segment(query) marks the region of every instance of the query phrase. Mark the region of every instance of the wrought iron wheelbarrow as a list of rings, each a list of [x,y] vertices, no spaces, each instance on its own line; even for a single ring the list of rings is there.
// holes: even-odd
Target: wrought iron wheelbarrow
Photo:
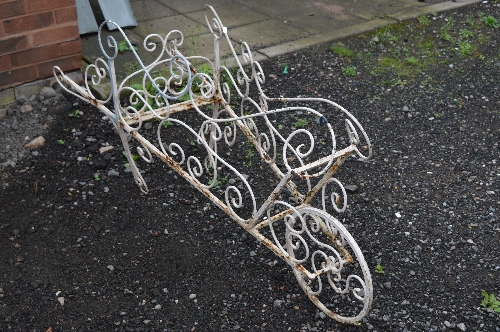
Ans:
[[[118,83],[115,73],[115,60],[118,55],[118,44],[112,36],[107,37],[107,47],[103,46],[102,31],[105,21],[99,28],[99,43],[106,61],[101,58],[85,70],[85,86],[81,87],[64,74],[59,67],[54,67],[54,74],[59,83],[66,83],[66,91],[94,105],[108,117],[119,134],[135,180],[143,192],[148,193],[148,189],[131,152],[129,141],[132,137],[138,142],[137,153],[148,163],[155,155],[188,181],[241,226],[291,267],[300,285],[312,302],[328,316],[340,322],[358,324],[371,308],[373,293],[371,276],[361,251],[350,233],[331,213],[341,213],[347,209],[346,189],[333,175],[349,156],[365,161],[372,156],[372,148],[366,133],[355,117],[338,104],[324,98],[269,98],[265,92],[265,76],[259,63],[253,60],[248,44],[243,41],[241,56],[237,55],[225,27],[212,6],[205,6],[206,25],[214,37],[214,61],[198,55],[185,56],[180,52],[185,37],[179,30],[173,30],[164,37],[154,33],[145,38],[143,46],[147,52],[156,53],[155,58],[149,65],[143,63],[125,33],[117,26],[137,60],[137,70]],[[253,180],[236,169],[230,161],[243,163],[244,167],[267,168],[277,176],[262,186],[252,186]],[[100,84],[109,75],[111,94],[103,100],[94,97],[92,87]],[[227,40],[234,69],[221,62],[218,45]],[[284,127],[282,119],[286,116],[297,119],[296,125]],[[157,120],[157,129],[146,130],[144,123]],[[348,139],[339,142],[334,135],[340,131]],[[252,160],[255,152],[262,159],[254,164]],[[270,193],[266,188],[274,188]]]

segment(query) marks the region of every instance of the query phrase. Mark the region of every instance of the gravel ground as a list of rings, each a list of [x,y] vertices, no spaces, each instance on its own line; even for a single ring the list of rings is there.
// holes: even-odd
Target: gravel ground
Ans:
[[[287,55],[261,64],[268,77],[265,86],[267,95],[327,97],[351,111],[365,128],[374,146],[374,156],[369,162],[346,161],[336,177],[346,185],[357,186],[348,194],[348,211],[337,216],[355,238],[371,270],[374,283],[374,303],[360,326],[343,325],[324,317],[304,295],[290,269],[161,162],[138,164],[152,193],[141,194],[125,164],[118,136],[98,111],[71,97],[46,89],[42,95],[21,100],[0,119],[1,196],[0,201],[0,331],[346,331],[500,331],[500,314],[481,305],[483,291],[500,297],[499,143],[500,135],[499,29],[489,17],[500,19],[498,4],[489,2],[381,29],[343,41],[333,49],[322,47]],[[246,156],[246,146],[239,144],[227,151],[229,160],[238,165],[260,191],[266,192],[269,181],[256,156]],[[303,113],[276,120],[286,129],[296,128],[298,121],[317,136],[321,146],[321,128]],[[30,150],[21,147],[41,134],[45,139],[44,146]],[[168,128],[179,142],[187,140],[176,126]],[[324,114],[332,124],[336,114]],[[99,149],[106,146],[115,147],[101,154]],[[145,133],[154,134],[154,126]]]

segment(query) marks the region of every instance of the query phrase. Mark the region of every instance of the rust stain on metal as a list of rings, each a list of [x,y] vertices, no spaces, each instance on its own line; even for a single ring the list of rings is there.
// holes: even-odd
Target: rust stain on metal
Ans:
[[[317,193],[322,187],[318,186],[316,186],[308,192],[304,200],[305,202],[309,202]],[[328,171],[327,174],[332,174],[338,169],[339,165],[340,164],[334,163]],[[327,177],[330,178],[331,176],[331,175]]]
[[[315,278],[317,275],[312,273],[306,269],[303,265],[294,262],[289,259],[289,254],[281,251],[281,250],[268,239],[264,237],[261,242],[278,256],[286,261],[291,265],[298,270],[308,278],[311,279]]]
[[[297,176],[304,178],[311,178],[319,176],[319,172],[312,174],[302,174],[302,172],[322,165],[328,162],[330,158],[326,157],[312,162],[300,167],[296,168]],[[342,162],[339,162],[341,159],[342,161],[350,154],[349,151],[343,151],[341,154],[333,156],[336,161],[325,174],[331,173],[333,174]]]
[[[295,266],[300,272],[306,276],[307,276],[311,279],[309,276],[312,274],[304,267],[303,266],[303,265],[296,263]]]
[[[172,105],[170,109],[170,115],[176,114],[176,113],[193,109],[193,104],[191,100],[187,101]],[[199,106],[210,105],[221,100],[217,99],[219,98],[214,97],[210,99],[206,99],[200,98],[195,102]],[[140,115],[140,121],[147,121],[156,118],[155,114],[151,112]],[[167,112],[166,107],[154,110],[156,111],[154,112],[160,116],[164,116]],[[131,119],[127,119],[124,121],[128,124],[134,124],[139,122],[139,118],[133,118]]]
[[[270,202],[274,202],[278,197],[279,196],[279,192],[272,192],[270,196],[266,201]]]
[[[260,229],[268,225],[269,222],[274,222],[283,218],[287,215],[294,213],[292,209],[288,209],[270,217],[270,220],[267,220],[267,219],[254,226],[255,229]]]
[[[283,252],[268,239],[267,238],[263,238],[261,242],[278,256],[282,258],[288,257],[288,254],[287,254]]]
[[[88,101],[88,102],[97,107],[99,104],[97,100],[89,95],[86,95],[85,97]]]
[[[341,252],[346,262],[350,263],[354,261],[352,257],[345,247],[342,246],[337,243],[340,242],[336,236],[329,230],[324,222],[315,218],[318,222],[322,231],[332,243],[335,247],[335,248]]]
[[[304,203],[307,204],[312,200],[317,193],[327,182],[342,164],[349,155],[349,152],[346,151],[339,156],[336,161],[325,174],[321,180],[316,184],[316,186],[307,193],[304,200]]]

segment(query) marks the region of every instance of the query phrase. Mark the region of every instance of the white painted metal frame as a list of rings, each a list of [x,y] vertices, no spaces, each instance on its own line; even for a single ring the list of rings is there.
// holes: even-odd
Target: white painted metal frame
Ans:
[[[64,82],[72,88],[68,92],[94,105],[109,118],[119,133],[135,180],[143,192],[148,192],[147,185],[137,167],[130,149],[129,136],[134,137],[140,146],[136,149],[144,161],[152,162],[154,155],[169,165],[241,226],[291,266],[300,285],[311,300],[328,316],[340,322],[358,324],[370,309],[373,296],[371,276],[361,251],[353,238],[342,224],[326,211],[330,208],[339,214],[347,209],[347,194],[341,182],[332,176],[350,155],[364,161],[372,156],[372,148],[367,135],[356,118],[341,106],[329,100],[320,98],[269,98],[264,91],[265,76],[259,63],[253,60],[248,44],[243,41],[241,56],[237,55],[227,34],[227,29],[211,6],[206,6],[205,14],[207,25],[214,37],[215,61],[201,56],[184,56],[179,50],[185,38],[179,30],[170,31],[164,38],[158,34],[149,35],[142,46],[149,52],[159,52],[158,56],[149,66],[143,63],[123,31],[115,24],[137,59],[139,67],[121,83],[117,82],[114,62],[118,54],[118,44],[110,35],[105,41],[114,54],[107,54],[103,45],[102,30],[105,21],[99,30],[99,44],[106,60],[99,59],[85,70],[85,87],[78,86],[58,68],[54,66],[54,74],[60,83]],[[220,146],[233,147],[239,132],[244,135],[280,181],[262,204],[258,204],[250,180],[217,153]],[[311,132],[303,128],[293,129],[287,136],[276,127],[270,116],[291,116],[297,111],[314,116],[328,134],[330,145],[326,154],[315,155],[315,139]],[[169,132],[179,128],[185,130],[206,155],[204,160],[192,154],[179,142],[165,143]],[[343,116],[349,144],[342,148],[338,147],[333,127],[325,118]],[[234,58],[236,75],[220,61],[219,42],[226,38]],[[328,298],[322,299],[325,293],[352,299],[352,312],[338,311]],[[111,81],[112,91],[108,98],[101,101],[93,95],[91,86],[100,84],[107,76]],[[158,121],[156,145],[140,134],[144,122],[154,119]],[[223,169],[242,185],[227,185],[222,198],[217,196],[215,188],[221,184],[219,172]],[[175,117],[179,112],[188,110],[198,117],[200,125],[196,128]],[[312,207],[311,203],[317,192],[321,192],[321,208]],[[288,191],[295,198],[296,204],[291,204],[279,198]],[[333,112],[322,114],[311,106],[319,104]],[[231,105],[231,87],[240,103]],[[248,217],[239,213],[249,206],[252,212]],[[207,173],[211,178],[208,185],[201,180]],[[204,63],[203,71],[197,70],[196,63]],[[158,68],[166,68],[166,74],[158,75]],[[283,105],[275,109],[268,106],[277,103]],[[258,89],[255,95],[251,93],[251,87]],[[140,80],[139,84],[129,84],[134,80]],[[337,188],[336,192],[331,189],[330,183]],[[211,113],[207,112],[206,105],[211,107]],[[303,140],[296,144],[299,135]],[[298,188],[307,188],[304,193]],[[268,238],[263,232],[267,228]]]

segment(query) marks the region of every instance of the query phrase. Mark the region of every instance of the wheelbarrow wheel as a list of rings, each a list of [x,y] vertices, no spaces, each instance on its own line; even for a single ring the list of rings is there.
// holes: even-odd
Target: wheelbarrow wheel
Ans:
[[[310,299],[326,316],[343,323],[358,324],[370,309],[373,297],[373,290],[370,272],[362,253],[354,239],[344,226],[336,218],[321,210],[310,207],[304,207],[297,210],[299,215],[287,219],[286,238],[286,249],[291,258],[297,265],[291,267],[301,287]],[[311,273],[305,273],[303,268]]]

